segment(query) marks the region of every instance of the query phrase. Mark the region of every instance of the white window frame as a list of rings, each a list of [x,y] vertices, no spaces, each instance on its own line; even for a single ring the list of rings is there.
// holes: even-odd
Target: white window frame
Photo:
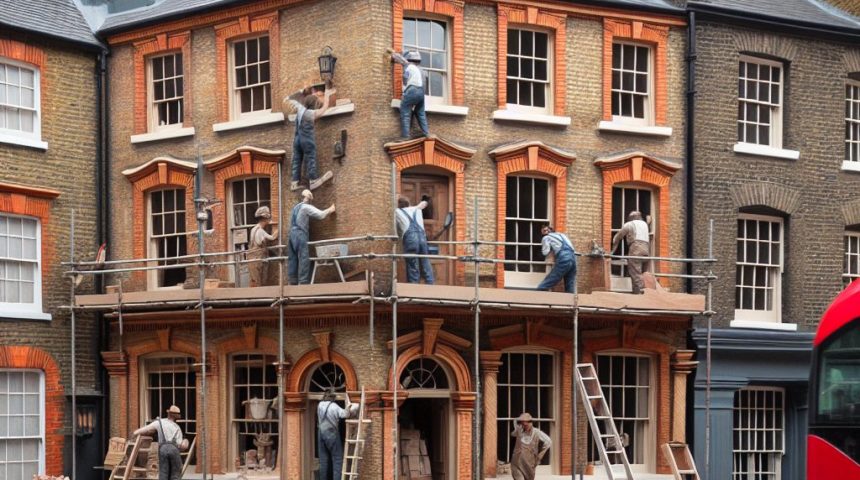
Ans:
[[[751,150],[761,149],[761,147],[769,147],[773,149],[779,150],[783,148],[783,114],[785,102],[784,90],[785,78],[785,70],[786,66],[784,62],[769,60],[757,57],[745,55],[741,55],[738,63],[755,64],[759,66],[777,67],[780,71],[778,93],[779,91],[779,102],[775,105],[771,104],[769,129],[769,139],[767,144],[749,142],[741,140],[738,135],[737,144],[747,147]],[[756,105],[761,105],[765,103],[746,99],[741,99],[739,90],[737,93],[738,106],[752,103]],[[736,118],[736,129],[742,119]],[[756,120],[756,125],[763,125]],[[760,83],[763,80],[755,80]],[[737,76],[739,82],[741,77]],[[768,84],[773,83],[770,80]]]
[[[554,75],[555,69],[554,60],[554,49],[555,39],[553,33],[549,31],[522,25],[509,25],[505,34],[507,35],[510,30],[525,31],[536,33],[541,33],[547,35],[547,80],[545,83],[545,99],[546,107],[540,107],[528,106],[517,104],[508,103],[506,98],[506,109],[515,112],[531,114],[547,115],[551,116],[554,115]],[[527,79],[520,77],[509,77],[507,74],[507,65],[508,57],[512,55],[505,51],[505,81],[511,78],[517,81],[527,81],[533,83],[543,83],[537,80]],[[534,60],[539,58],[517,54],[515,57],[520,58],[530,58]]]
[[[843,240],[844,257],[842,278],[843,280],[843,288],[847,287],[850,283],[860,278],[860,231],[855,231],[845,230]],[[853,258],[857,269],[850,269],[849,260]]]
[[[528,378],[524,367],[523,374],[523,384],[508,383],[499,377],[496,386],[497,390],[502,386],[512,386],[525,388],[531,387],[535,388],[552,387],[552,405],[553,409],[551,421],[546,417],[538,418],[536,412],[528,412],[534,414],[534,421],[551,422],[551,431],[541,430],[549,436],[554,445],[560,445],[561,415],[561,389],[556,387],[560,386],[561,371],[560,354],[552,349],[534,347],[530,348],[520,348],[504,349],[501,354],[548,355],[552,356],[553,379],[552,385],[539,383],[526,383]],[[535,471],[539,474],[546,474],[559,473],[560,448],[551,448],[549,452],[549,465],[539,465]],[[502,422],[513,421],[515,426],[516,419],[521,413],[510,411],[510,417],[504,417],[497,415],[497,426]],[[510,436],[511,431],[504,431],[499,428],[499,436]],[[511,410],[511,402],[508,400],[508,409]],[[509,459],[498,458],[502,461],[508,461]],[[538,369],[541,364],[538,360]]]
[[[33,117],[33,132],[27,132],[20,130],[0,128],[0,143],[7,143],[31,147],[46,150],[49,145],[41,139],[42,134],[41,123],[42,114],[41,107],[41,73],[39,68],[34,65],[4,57],[0,57],[0,69],[4,66],[3,64],[32,71],[34,84],[33,93],[33,104],[35,106],[31,109],[17,105],[2,104],[15,108],[27,110],[34,112]]]
[[[644,118],[637,118],[632,116],[616,115],[612,114],[612,121],[619,124],[639,126],[651,126],[655,125],[654,104],[654,65],[655,49],[650,45],[624,40],[615,40],[613,43],[613,55],[611,69],[611,75],[614,75],[616,70],[614,66],[614,45],[620,45],[622,49],[626,46],[630,46],[638,48],[644,48],[648,51],[647,73],[647,94],[643,95],[627,90],[623,90],[623,72],[634,72],[634,84],[637,70],[629,70],[625,70],[622,62],[622,66],[618,71],[622,72],[621,86],[619,89],[611,88],[612,99],[614,100],[617,94],[640,96],[644,96]]]
[[[736,283],[735,288],[735,298],[736,306],[734,315],[735,321],[750,322],[781,323],[782,276],[784,271],[785,263],[784,250],[786,241],[784,220],[780,217],[751,214],[738,214],[737,221],[749,220],[764,221],[778,224],[780,233],[779,258],[779,267],[765,267],[768,268],[778,268],[775,277],[773,291],[772,310],[760,310],[737,308],[738,300],[737,288],[742,287]],[[739,262],[736,257],[736,271],[744,265],[760,267],[765,265],[758,263]],[[736,246],[739,239],[736,234]],[[755,297],[751,303],[755,306]],[[757,238],[755,242],[763,242]],[[772,243],[772,237],[767,242]],[[749,238],[745,236],[743,240]],[[736,325],[743,326],[741,323]]]
[[[536,272],[532,271],[526,272],[517,271],[521,264],[513,264],[514,270],[504,270],[504,286],[507,288],[526,288],[535,289],[551,270],[550,266],[544,264],[544,260],[538,261],[532,261],[538,264],[544,265],[545,270]],[[505,222],[512,221],[523,221],[554,224],[555,207],[554,203],[555,199],[555,182],[550,178],[538,175],[517,173],[513,173],[506,176],[505,182],[510,177],[526,178],[532,180],[539,180],[546,181],[548,185],[547,192],[547,212],[548,218],[542,219],[533,218],[507,217],[507,197],[506,199]],[[527,245],[540,247],[542,239],[538,237],[537,242],[522,244]],[[532,189],[532,211],[534,211],[534,189]],[[519,258],[509,259],[505,257],[506,260],[519,260]],[[530,271],[534,268],[533,264],[530,268]]]
[[[451,105],[452,80],[452,54],[453,46],[452,42],[451,23],[450,19],[440,15],[432,15],[424,13],[419,13],[405,12],[403,16],[403,50],[409,50],[430,51],[438,53],[440,52],[431,48],[420,47],[416,45],[407,45],[405,39],[405,21],[410,20],[437,22],[444,24],[445,50],[444,52],[446,69],[444,69],[443,92],[443,96],[433,96],[426,94],[430,89],[425,87],[425,105]],[[429,74],[427,73],[427,67],[422,64],[419,67],[429,82]],[[430,68],[433,71],[441,71],[443,70]]]
[[[5,373],[37,373],[39,377],[39,396],[40,400],[39,404],[40,428],[38,453],[39,459],[38,473],[45,474],[46,451],[45,405],[46,401],[45,394],[45,378],[44,371],[36,369],[25,369],[3,368],[0,372]],[[23,436],[19,437],[0,437],[4,440],[13,439],[19,440],[22,439],[35,439],[35,436]],[[5,468],[7,464],[0,464],[0,469]],[[11,416],[11,414],[0,416],[0,418],[6,417]],[[20,480],[30,480],[25,477]],[[6,473],[3,478],[8,478]],[[5,392],[8,392],[8,384]]]
[[[0,302],[0,317],[51,320],[51,315],[43,313],[42,296],[42,227],[41,220],[36,217],[22,216],[0,212],[0,217],[11,218],[18,218],[36,222],[36,253],[37,259],[35,262],[27,260],[11,258],[12,257],[0,257],[5,261],[16,262],[28,264],[35,264],[33,292],[33,303],[20,303]]]
[[[272,113],[272,105],[274,104],[273,91],[273,78],[271,50],[271,36],[268,33],[264,34],[245,37],[232,40],[228,44],[228,91],[229,99],[228,101],[231,121],[237,121],[245,119],[252,119],[258,117],[269,117]],[[241,110],[241,89],[236,86],[235,73],[237,67],[235,64],[235,48],[237,44],[244,44],[250,40],[258,40],[264,37],[268,38],[269,42],[269,82],[259,82],[254,85],[268,85],[269,91],[270,105],[268,109],[257,110],[243,113]],[[281,121],[283,121],[283,115],[281,114]],[[246,85],[244,88],[250,88]]]
[[[624,190],[642,190],[650,192],[651,202],[650,209],[651,221],[648,225],[649,231],[649,255],[653,256],[657,238],[656,236],[657,216],[661,213],[656,211],[657,203],[656,198],[659,192],[655,189],[633,184],[616,184],[611,187],[622,189],[622,202],[624,202]],[[621,265],[621,276],[612,274],[612,270],[610,267],[610,290],[620,292],[632,292],[632,279],[626,275],[626,260],[611,260],[610,265]],[[624,212],[626,210],[625,205],[622,205],[622,226],[628,221]],[[622,228],[613,228],[611,224],[612,218],[610,218],[611,238]],[[614,215],[614,202],[610,207],[610,216]],[[653,272],[653,262],[649,262],[648,271]],[[626,255],[627,251],[619,250],[618,255]],[[622,240],[621,247],[624,247],[626,240]]]
[[[628,417],[621,421],[645,422],[643,435],[639,440],[641,444],[641,454],[645,461],[644,463],[634,463],[634,458],[629,458],[632,470],[643,473],[655,471],[657,435],[657,418],[656,391],[659,381],[657,367],[657,362],[654,356],[646,353],[621,349],[613,349],[594,353],[595,370],[598,364],[598,357],[631,358],[644,359],[648,361],[648,385],[644,387],[640,385],[617,385],[600,383],[608,405],[611,405],[610,396],[606,394],[607,390],[611,392],[613,387],[623,387],[622,393],[626,394],[628,389],[647,388],[648,411],[646,417]],[[613,412],[614,421],[618,422],[620,418],[620,412]],[[600,377],[600,372],[596,371]]]
[[[163,359],[191,359],[187,373],[188,377],[194,375],[194,385],[186,385],[186,404],[180,406],[182,417],[178,422],[185,436],[198,434],[196,416],[193,418],[189,417],[189,410],[187,406],[189,395],[194,395],[195,401],[195,414],[199,406],[196,398],[197,386],[197,373],[192,365],[196,361],[193,356],[179,352],[167,352],[139,357],[139,405],[139,420],[142,425],[147,424],[156,419],[149,416],[152,407],[149,394],[151,389],[164,390],[175,390],[175,385],[168,387],[149,387],[149,374],[154,373],[147,365],[147,361],[155,361]],[[175,374],[182,373],[178,369],[171,370],[165,369],[155,371],[165,373],[170,372]],[[156,417],[165,418],[166,412],[158,411]],[[194,423],[195,427],[193,432],[186,426],[190,423]]]
[[[845,152],[842,169],[846,170],[853,170],[860,171],[860,81],[854,80],[848,80],[846,83],[846,110],[845,121],[846,125]]]
[[[753,478],[766,478],[762,475],[769,475],[772,480],[781,480],[781,466],[782,458],[785,454],[785,400],[786,394],[785,389],[776,387],[749,386],[735,392],[735,405],[739,402],[737,396],[746,393],[756,395],[771,392],[779,393],[782,401],[780,405],[770,410],[774,415],[781,414],[781,429],[761,427],[749,424],[758,422],[748,422],[746,426],[742,425],[738,427],[733,425],[732,439],[733,465],[732,480],[745,480]],[[747,476],[742,473],[736,473],[736,456],[744,454],[751,455],[778,455],[775,464],[775,472],[761,473],[752,472],[752,476]],[[774,435],[773,440],[777,442],[776,435],[778,435],[781,449],[740,449],[736,443],[745,434],[758,433],[765,435]],[[756,397],[753,408],[745,408],[749,413],[765,411],[765,415],[769,414],[762,404],[761,408],[756,408],[759,399]],[[751,438],[747,436],[746,441],[756,447],[758,442],[758,437]],[[741,409],[733,405],[733,417],[737,416]],[[738,422],[743,421],[739,418]]]
[[[148,258],[158,258],[158,252],[157,245],[154,244],[153,231],[153,224],[152,220],[153,216],[151,195],[157,193],[165,191],[186,190],[185,187],[173,186],[155,189],[148,191],[145,196],[146,208],[146,249]],[[148,272],[148,284],[150,290],[164,288],[171,288],[174,286],[163,286],[163,269],[156,269]],[[186,202],[187,190],[182,198],[182,207],[186,217],[186,223],[182,226],[187,248],[188,237],[189,233],[187,229],[188,213]],[[174,213],[179,211],[174,206]],[[167,235],[161,235],[159,238],[165,237]],[[150,265],[157,265],[156,261]],[[166,260],[173,257],[165,257]],[[185,263],[180,260],[179,263]],[[173,236],[180,236],[175,234]]]
[[[269,180],[270,197],[265,202],[261,202],[258,194],[257,208],[264,205],[272,207],[271,194],[272,196],[272,185],[271,178],[267,176],[256,176],[235,178],[227,181],[227,192],[228,206],[227,210],[228,224],[228,243],[231,252],[247,251],[247,241],[245,249],[237,249],[234,240],[234,233],[244,229],[247,233],[245,238],[250,241],[250,230],[256,223],[253,218],[245,218],[246,222],[251,221],[252,223],[239,226],[235,224],[236,218],[234,209],[236,205],[234,198],[233,187],[236,182],[245,182],[249,180],[256,180],[257,190],[259,194],[259,181],[264,180]],[[230,279],[235,281],[236,275],[236,269],[230,267],[229,271]],[[246,205],[253,202],[242,201],[241,204]]]
[[[254,421],[235,417],[236,405],[236,384],[235,371],[236,367],[235,363],[238,356],[257,355],[263,357],[262,361],[263,371],[263,382],[260,384],[251,384],[249,379],[245,386],[265,385],[265,371],[266,367],[271,365],[266,359],[273,356],[264,352],[256,351],[238,351],[228,355],[229,372],[228,395],[228,413],[227,418],[228,426],[227,430],[228,434],[228,446],[227,450],[230,458],[235,458],[239,457],[241,452],[238,451],[238,444],[240,433],[239,425],[243,422],[252,422]],[[278,421],[276,417],[272,419],[256,421],[257,422],[265,422],[276,427],[278,426]],[[275,436],[273,450],[277,450],[278,438],[284,433],[279,431]],[[282,467],[276,459],[277,470]],[[276,389],[277,383],[269,384]],[[275,393],[272,398],[277,399],[277,393]],[[264,386],[263,389],[268,388]]]
[[[147,81],[148,132],[159,132],[175,130],[179,130],[183,128],[186,111],[186,106],[185,101],[186,97],[185,92],[187,87],[186,80],[186,74],[184,66],[185,57],[183,52],[180,50],[159,54],[146,58]],[[153,62],[157,59],[162,59],[168,57],[174,57],[177,55],[183,56],[179,64],[183,66],[183,71],[182,75],[176,75],[174,70],[174,76],[169,79],[182,78],[182,94],[169,99],[155,100],[154,91],[154,71]],[[158,106],[156,102],[163,103],[177,101],[181,101],[180,114],[180,122],[172,124],[159,125],[158,121],[159,117]],[[167,81],[166,77],[161,81]]]

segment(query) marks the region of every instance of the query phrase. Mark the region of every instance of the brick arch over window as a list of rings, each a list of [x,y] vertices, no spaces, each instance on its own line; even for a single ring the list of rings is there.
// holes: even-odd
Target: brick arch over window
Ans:
[[[23,369],[36,369],[44,372],[45,395],[44,401],[45,405],[45,465],[47,474],[55,476],[64,474],[63,467],[64,449],[64,419],[65,403],[64,390],[61,384],[61,373],[56,361],[50,354],[41,349],[28,346],[0,346],[0,368]]]
[[[653,46],[654,56],[654,77],[653,81],[654,89],[654,103],[655,125],[665,125],[667,121],[667,43],[669,31],[669,27],[664,25],[644,24],[640,21],[625,21],[606,18],[604,22],[603,69],[603,120],[612,121],[612,72],[613,42],[618,39],[631,40]]]
[[[729,191],[735,207],[739,208],[758,206],[766,206],[780,211],[788,215],[792,215],[798,211],[801,205],[802,199],[801,191],[791,189],[778,184],[762,182],[755,182],[730,186]]]
[[[497,239],[502,242],[506,238],[507,180],[508,175],[520,173],[533,173],[548,177],[554,180],[553,190],[554,194],[553,217],[555,230],[565,231],[567,215],[567,194],[566,183],[568,168],[575,159],[575,154],[548,146],[539,141],[527,141],[503,145],[492,150],[488,153],[497,165]],[[504,287],[504,264],[499,263],[496,267],[496,281],[499,288]],[[497,258],[504,258],[504,247],[500,245],[497,249]]]
[[[404,16],[414,13],[427,13],[447,17],[451,30],[450,40],[451,58],[451,65],[449,70],[451,89],[450,101],[452,105],[463,105],[465,100],[464,87],[464,60],[465,56],[464,35],[464,0],[392,0],[393,26],[393,48],[398,52],[402,50],[403,40],[403,20]],[[394,64],[393,93],[394,98],[400,98],[402,87],[402,65]]]
[[[751,32],[737,32],[733,34],[733,39],[737,49],[740,53],[763,54],[781,59],[791,62],[797,57],[798,47],[797,42],[789,38],[782,37],[778,38],[768,34],[756,31]]]
[[[27,63],[33,65],[39,69],[40,73],[40,98],[42,103],[47,105],[46,90],[46,73],[47,57],[42,49],[34,46],[13,40],[7,39],[0,39],[0,57]]]
[[[619,350],[628,350],[632,353],[640,353],[652,356],[656,363],[657,381],[655,386],[654,399],[657,407],[656,428],[657,444],[662,445],[670,440],[672,421],[670,379],[671,355],[674,349],[670,345],[657,340],[636,335],[636,328],[624,326],[621,334],[615,333],[609,333],[605,336],[593,338],[583,338],[582,363],[595,363],[595,358],[597,354],[604,351]],[[657,473],[666,474],[670,473],[668,462],[660,449],[655,449],[657,457]]]
[[[11,214],[38,218],[41,226],[41,244],[42,248],[41,257],[41,273],[44,285],[50,267],[55,265],[54,236],[48,234],[50,222],[52,201],[60,195],[59,191],[40,187],[36,187],[0,182],[0,212]]]
[[[215,188],[215,198],[227,201],[227,184],[231,181],[248,177],[270,177],[271,212],[273,225],[277,225],[279,216],[278,203],[280,184],[278,176],[278,165],[282,164],[286,153],[283,149],[273,150],[250,146],[243,146],[225,154],[205,161],[204,167],[214,174]],[[227,207],[223,207],[214,217],[214,227],[216,232],[215,243],[218,251],[227,251],[229,243],[229,230],[227,226]]]
[[[192,126],[191,115],[193,111],[191,101],[191,77],[192,73],[191,62],[191,31],[169,34],[162,33],[149,39],[140,41],[134,43],[134,134],[145,133],[148,129],[148,116],[150,112],[148,106],[147,70],[146,63],[148,57],[158,54],[178,51],[182,53],[183,81],[183,119],[182,126],[187,127]]]
[[[856,200],[851,202],[843,204],[841,208],[842,215],[843,215],[844,222],[845,226],[860,225],[860,200]]]
[[[468,161],[472,158],[476,151],[453,143],[437,137],[425,137],[409,141],[386,144],[385,149],[396,166],[396,185],[400,186],[400,175],[404,170],[419,166],[429,166],[436,167],[452,174],[454,178],[454,232],[456,241],[464,241],[466,233],[465,211],[465,177],[464,173]],[[457,279],[462,279],[465,271],[465,265],[460,261],[455,266]]]
[[[658,198],[658,207],[656,246],[655,251],[658,256],[669,257],[668,233],[670,213],[670,194],[669,185],[674,174],[681,168],[680,164],[662,160],[639,151],[634,151],[595,159],[594,164],[601,170],[603,178],[603,226],[602,230],[604,247],[608,250],[611,246],[612,236],[612,191],[614,186],[620,184],[636,184],[653,188]]]
[[[193,186],[196,169],[196,164],[170,157],[158,157],[138,167],[127,169],[122,172],[132,184],[133,206],[133,252],[134,258],[146,258],[146,214],[147,210],[145,200],[146,193],[154,189],[167,187],[186,188],[186,212],[194,212]],[[186,231],[196,230],[195,215],[186,215]],[[141,275],[135,278],[143,279],[145,275]]]
[[[472,392],[472,383],[470,369],[463,359],[458,350],[465,350],[471,346],[471,342],[448,332],[441,330],[444,320],[439,318],[425,318],[422,330],[415,331],[398,337],[398,345],[401,350],[397,358],[397,363],[394,369],[389,369],[387,388],[393,390],[395,383],[409,362],[420,357],[431,358],[441,363],[450,372],[452,381],[451,392]],[[392,348],[393,344],[390,340],[387,348]]]
[[[860,49],[851,49],[853,50],[846,51],[843,55],[843,63],[846,73],[856,73],[860,72]]]
[[[564,115],[566,103],[566,14],[556,13],[533,6],[523,7],[500,3],[498,7],[497,39],[498,45],[497,53],[498,83],[498,107],[503,110],[507,106],[507,32],[509,27],[525,26],[546,29],[551,33],[553,48],[552,63],[553,115]]]

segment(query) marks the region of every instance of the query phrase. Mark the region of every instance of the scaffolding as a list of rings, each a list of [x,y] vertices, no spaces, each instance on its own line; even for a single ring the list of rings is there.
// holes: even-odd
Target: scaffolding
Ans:
[[[76,261],[74,248],[74,214],[71,221],[71,260],[62,263],[71,279],[70,306],[72,343],[72,407],[76,402],[75,355],[75,311],[113,311],[118,323],[120,349],[124,336],[123,315],[130,309],[186,309],[199,311],[200,339],[200,363],[193,365],[201,368],[200,413],[201,424],[197,428],[200,450],[198,460],[204,480],[212,477],[208,472],[206,417],[207,403],[206,310],[215,307],[266,307],[278,310],[278,359],[276,364],[278,396],[278,468],[284,476],[286,462],[302,460],[286,458],[284,427],[284,408],[286,361],[284,355],[285,306],[289,305],[328,301],[348,302],[368,305],[368,323],[371,352],[375,347],[375,317],[377,303],[390,305],[392,325],[391,362],[393,409],[394,480],[399,480],[398,398],[399,382],[397,376],[398,348],[398,305],[416,304],[429,306],[470,308],[473,315],[473,381],[475,402],[472,426],[473,479],[483,478],[482,430],[483,400],[480,365],[480,330],[481,308],[549,311],[569,316],[572,330],[572,357],[575,365],[579,358],[579,313],[626,315],[636,317],[656,315],[706,316],[708,325],[706,415],[706,457],[709,457],[710,401],[710,347],[712,292],[711,284],[716,278],[713,272],[713,220],[709,229],[708,258],[642,257],[574,253],[578,257],[594,257],[620,261],[632,259],[703,266],[705,273],[653,273],[654,277],[702,280],[708,284],[703,308],[632,308],[627,305],[607,306],[582,304],[580,293],[529,292],[528,299],[510,293],[518,290],[504,290],[501,295],[480,286],[481,266],[540,264],[550,267],[552,263],[498,258],[497,251],[500,247],[524,245],[520,243],[480,240],[479,235],[479,210],[477,196],[473,204],[474,225],[471,240],[455,241],[428,241],[429,244],[454,247],[454,254],[414,254],[398,252],[399,237],[396,216],[398,192],[396,164],[391,163],[391,233],[350,236],[311,241],[310,246],[355,242],[390,243],[390,249],[337,256],[337,260],[390,260],[391,289],[388,295],[375,293],[376,271],[367,267],[364,286],[326,294],[314,293],[315,287],[287,286],[285,279],[285,265],[289,258],[285,253],[283,208],[283,187],[278,190],[278,244],[268,247],[274,255],[261,259],[240,259],[246,251],[206,252],[204,231],[207,218],[206,208],[209,201],[202,196],[201,179],[203,160],[198,153],[194,201],[196,207],[198,230],[185,235],[197,235],[198,253],[174,257],[97,261]],[[109,303],[81,302],[76,289],[79,277],[156,271],[170,268],[198,268],[198,295],[192,290],[171,291],[173,299],[147,300],[152,292],[124,292],[120,278],[115,296]],[[397,283],[398,261],[407,258],[444,260],[473,265],[474,287],[446,287],[457,290],[456,298],[415,293],[415,287]],[[261,262],[278,265],[278,285],[236,289],[206,289],[206,270],[213,267],[227,267]],[[577,385],[574,367],[570,375],[573,403],[571,433],[571,480],[576,478],[578,445]],[[331,257],[311,256],[310,262],[325,261]],[[400,298],[398,286],[412,293]],[[281,167],[279,163],[278,182],[283,186]],[[457,253],[457,248],[464,252],[471,247],[471,254]],[[72,443],[74,465],[76,441]],[[74,432],[76,417],[73,413],[72,418]],[[482,254],[489,248],[492,254]]]

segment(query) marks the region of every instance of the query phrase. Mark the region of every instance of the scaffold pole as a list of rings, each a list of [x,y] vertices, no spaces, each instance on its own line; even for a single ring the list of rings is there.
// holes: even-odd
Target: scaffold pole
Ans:
[[[399,430],[398,415],[399,409],[397,396],[399,381],[397,370],[398,346],[398,318],[397,313],[398,304],[396,291],[397,277],[397,262],[396,257],[397,247],[397,243],[393,241],[392,250],[391,299],[392,299],[392,364],[391,368],[392,376],[391,380],[393,389],[393,417],[394,469],[394,480],[399,480],[400,461],[399,454]],[[397,236],[397,220],[396,215],[397,211],[396,164],[391,162],[392,219],[393,232]]]
[[[284,290],[284,256],[282,251],[279,247],[278,256],[282,259],[278,262],[279,270],[279,279],[278,324],[279,328],[278,337],[278,364],[277,368],[278,382],[278,458],[276,463],[280,471],[280,477],[285,478],[286,467],[285,460],[284,424],[283,420],[284,412],[284,395],[285,355],[284,351],[285,345],[285,326],[283,294]],[[283,225],[283,196],[282,163],[278,162],[278,196],[277,200],[278,212],[278,244],[283,243],[284,230]]]
[[[473,235],[474,241],[473,254],[475,258],[474,265],[474,346],[474,368],[475,402],[473,420],[473,442],[474,476],[475,480],[480,480],[482,471],[481,427],[482,403],[480,373],[480,300],[480,264],[478,260],[478,233],[479,223],[478,200],[477,195],[474,199],[474,216]]]
[[[72,465],[71,480],[76,480],[77,466],[77,425],[76,372],[76,313],[73,308],[70,313],[71,347],[71,410],[72,428],[71,435]],[[75,262],[75,209],[72,207],[70,222],[70,261]],[[73,299],[75,297],[76,283],[77,280],[75,276],[71,276],[71,294]]]
[[[203,160],[198,147],[197,156],[197,169],[195,177],[195,200],[198,229],[197,234],[198,241],[199,299],[201,347],[201,390],[200,394],[201,406],[200,414],[201,424],[198,430],[201,438],[201,457],[200,462],[202,466],[201,470],[203,480],[208,480],[207,473],[207,427],[206,423],[207,403],[207,354],[206,331],[205,278],[205,252],[204,235],[206,216],[202,187]]]

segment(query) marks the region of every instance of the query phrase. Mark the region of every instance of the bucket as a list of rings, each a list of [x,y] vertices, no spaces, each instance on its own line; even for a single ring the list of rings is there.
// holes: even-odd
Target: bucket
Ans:
[[[246,418],[257,420],[261,420],[266,418],[269,405],[272,400],[268,400],[256,398],[253,398],[242,403],[244,404],[246,411]]]

